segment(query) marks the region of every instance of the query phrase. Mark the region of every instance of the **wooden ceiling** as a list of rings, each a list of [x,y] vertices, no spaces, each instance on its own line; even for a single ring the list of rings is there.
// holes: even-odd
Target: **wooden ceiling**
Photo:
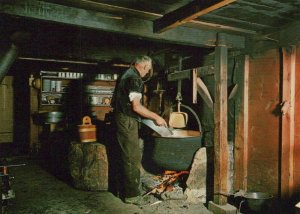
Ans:
[[[75,58],[97,60],[109,60],[125,55],[129,56],[142,53],[157,52],[165,50],[192,51],[202,48],[209,49],[216,45],[218,37],[225,38],[227,47],[235,49],[244,49],[246,38],[260,38],[277,41],[281,29],[290,24],[300,20],[300,0],[294,0],[180,0],[66,0],[47,0],[43,1],[29,0],[0,0],[0,19],[2,39],[17,31],[29,31],[32,35],[31,41],[23,52],[24,56],[44,57],[45,52],[57,58]]]
[[[195,28],[216,30],[217,31],[224,31],[232,33],[244,34],[270,34],[276,32],[289,23],[300,20],[300,1],[296,0],[208,0],[150,0],[87,0],[48,0],[48,2],[52,2],[68,6],[87,9],[101,12],[110,13],[119,16],[130,16],[137,17],[153,21],[157,21],[157,19],[164,18],[168,15],[177,10],[181,11],[173,17],[173,21],[179,21],[183,18],[179,16],[190,16],[195,15],[186,25]]]

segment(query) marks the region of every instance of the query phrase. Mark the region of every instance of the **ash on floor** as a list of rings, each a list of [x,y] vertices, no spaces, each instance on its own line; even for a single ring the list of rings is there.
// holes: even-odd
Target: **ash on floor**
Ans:
[[[79,214],[120,213],[124,214],[155,213],[179,213],[192,213],[208,214],[210,213],[203,204],[189,204],[183,200],[170,200],[162,201],[152,195],[145,197],[145,204],[138,206],[123,203],[123,201],[109,192],[96,192],[77,190],[65,182],[57,178],[40,166],[37,161],[27,160],[21,162],[26,162],[26,165],[21,167],[14,167],[10,168],[10,173],[15,177],[13,181],[12,187],[17,197],[10,201],[7,212],[9,214]]]

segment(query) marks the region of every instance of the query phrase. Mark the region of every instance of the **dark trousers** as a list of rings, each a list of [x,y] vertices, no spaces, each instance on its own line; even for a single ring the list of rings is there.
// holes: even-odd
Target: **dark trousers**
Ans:
[[[115,117],[115,121],[117,130],[117,140],[120,146],[122,162],[124,174],[124,182],[125,197],[132,197],[136,196],[140,194],[139,190],[140,178],[141,157],[141,153],[139,147],[138,126],[138,122],[137,120],[122,113],[116,113]]]

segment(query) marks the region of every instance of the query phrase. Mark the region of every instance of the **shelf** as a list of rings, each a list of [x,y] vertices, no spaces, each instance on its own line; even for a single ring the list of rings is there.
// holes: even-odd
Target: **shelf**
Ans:
[[[41,91],[41,93],[55,94],[65,94],[70,92],[62,92],[48,91]]]
[[[89,104],[90,107],[112,107],[109,105],[100,105],[102,104],[93,105]]]
[[[70,98],[68,94],[74,95],[69,87],[71,87],[73,81],[80,80],[90,77],[86,73],[70,72],[48,71],[40,71],[41,82],[40,101],[40,105],[45,106],[56,106],[65,105],[64,101]],[[109,74],[92,74],[93,80],[86,86],[83,81],[78,83],[78,90],[81,90],[81,95],[83,99],[82,105],[86,105],[92,107],[106,107],[110,108],[110,104],[114,91],[115,83],[116,85],[115,75]]]
[[[41,102],[41,105],[46,106],[60,106],[64,104],[42,104]]]
[[[53,76],[42,76],[42,79],[52,79],[67,80],[74,80],[83,79],[82,77],[74,78],[61,77]],[[111,79],[113,80],[98,79],[96,78],[92,80],[96,81],[109,82],[114,82],[117,80]]]
[[[42,76],[42,79],[56,79],[67,80],[71,80],[82,79],[82,77],[74,78],[59,77],[55,76]]]

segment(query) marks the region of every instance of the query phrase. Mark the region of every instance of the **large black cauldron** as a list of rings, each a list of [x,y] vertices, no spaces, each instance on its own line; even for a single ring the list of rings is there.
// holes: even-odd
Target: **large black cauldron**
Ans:
[[[193,160],[194,155],[197,150],[201,147],[201,137],[202,139],[201,133],[197,131],[187,130],[174,130],[173,133],[175,134],[170,137],[153,136],[153,144],[152,159],[156,165],[166,170],[173,170],[178,171],[190,169],[189,168]]]
[[[173,131],[174,135],[167,137],[162,137],[158,135],[153,135],[151,149],[151,158],[156,165],[161,168],[167,170],[176,170],[174,171],[188,170],[192,163],[195,153],[201,146],[201,140],[202,138],[200,121],[196,113],[189,107],[185,105],[181,104],[181,106],[191,111],[195,117],[197,121],[199,127],[199,131],[176,129]]]

